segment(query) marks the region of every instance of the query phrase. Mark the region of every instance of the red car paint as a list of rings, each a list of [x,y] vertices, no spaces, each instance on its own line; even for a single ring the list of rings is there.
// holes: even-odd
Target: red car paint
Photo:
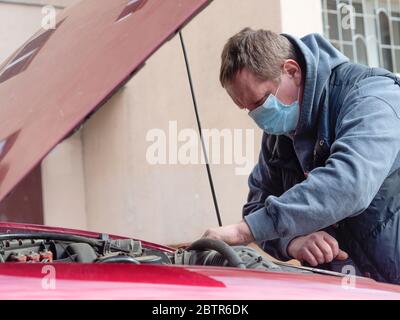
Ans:
[[[353,286],[349,284],[345,278],[315,274],[281,273],[220,267],[141,265],[119,264],[111,264],[55,263],[49,264],[31,263],[2,263],[0,267],[0,299],[167,299],[321,299],[400,299],[400,286],[378,283],[373,280],[364,278],[356,278]],[[77,235],[98,238],[101,234],[91,232],[41,226],[7,223],[0,223],[0,233],[29,232],[52,232]],[[171,252],[174,249],[146,242],[142,242],[144,246]],[[45,285],[51,269],[55,278],[54,287]]]
[[[145,61],[154,52],[196,14],[208,4],[210,0],[85,0],[62,12],[57,19],[57,28],[39,31],[0,67],[0,119],[4,119],[0,126],[0,201],[67,135],[92,112],[106,101]]]
[[[0,127],[0,201],[43,159],[48,152],[125,82],[140,65],[191,18],[208,4],[209,0],[85,0],[60,14],[56,30],[40,31],[0,67],[0,119],[6,119]],[[346,278],[312,274],[280,273],[219,267],[194,267],[149,265],[60,263],[45,264],[37,263],[0,263],[0,299],[400,299],[400,287],[378,283],[369,279],[357,278],[353,286],[346,285]],[[41,226],[7,223],[0,223],[0,233],[47,231],[91,237],[99,237],[97,233]],[[171,248],[144,242],[146,247],[173,252]],[[50,274],[54,276],[50,286],[48,282]]]
[[[118,264],[107,264],[59,263],[46,264],[34,263],[2,263],[0,267],[0,299],[167,299],[313,299],[400,299],[400,287],[376,282],[370,279],[360,278],[355,279],[354,286],[348,285],[346,278],[313,274],[281,273],[220,267],[142,265]],[[32,225],[8,223],[0,223],[0,233],[29,232],[53,232],[98,238],[100,234],[92,232]],[[49,272],[48,265],[53,269],[55,278],[54,287],[45,286]],[[172,252],[174,249],[146,242],[142,244],[147,247]]]

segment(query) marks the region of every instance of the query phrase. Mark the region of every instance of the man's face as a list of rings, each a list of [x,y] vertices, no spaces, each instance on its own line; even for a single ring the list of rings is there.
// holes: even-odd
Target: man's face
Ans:
[[[246,69],[243,69],[238,72],[232,81],[225,86],[228,93],[237,106],[241,109],[245,109],[251,111],[263,104],[270,94],[275,95],[279,86],[279,91],[276,97],[283,103],[289,105],[298,99],[299,95],[299,90],[301,94],[301,70],[299,66],[291,61],[284,64],[282,71],[282,75],[280,78],[272,80],[261,80],[254,75],[253,73]]]
[[[272,81],[263,81],[255,77],[254,74],[246,69],[242,69],[237,73],[232,82],[226,85],[226,89],[228,93],[236,105],[241,109],[246,109],[250,111],[261,105],[265,101],[267,97],[270,93],[275,93],[277,89],[277,84]]]

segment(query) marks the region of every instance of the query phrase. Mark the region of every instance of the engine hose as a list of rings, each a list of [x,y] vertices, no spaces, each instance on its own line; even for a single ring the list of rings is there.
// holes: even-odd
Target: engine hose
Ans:
[[[101,258],[94,262],[99,263],[123,263],[140,264],[140,262],[132,257],[128,256],[113,256],[109,257]]]
[[[244,263],[239,256],[234,250],[234,249],[224,242],[225,241],[206,238],[201,239],[194,242],[188,247],[184,250],[190,251],[188,250],[202,250],[200,251],[209,250],[214,250],[221,254],[228,262],[230,266],[235,267],[242,269],[247,269]]]

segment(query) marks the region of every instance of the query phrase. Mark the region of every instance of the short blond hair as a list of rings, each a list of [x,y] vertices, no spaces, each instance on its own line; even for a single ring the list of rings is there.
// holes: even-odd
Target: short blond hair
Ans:
[[[293,45],[286,37],[267,30],[253,30],[250,28],[245,28],[230,38],[224,47],[221,57],[220,80],[222,86],[225,87],[226,84],[232,81],[237,72],[244,68],[252,72],[254,75],[262,80],[273,80],[279,77],[281,73],[281,68],[285,60],[290,59],[298,61],[298,57],[295,49]]]

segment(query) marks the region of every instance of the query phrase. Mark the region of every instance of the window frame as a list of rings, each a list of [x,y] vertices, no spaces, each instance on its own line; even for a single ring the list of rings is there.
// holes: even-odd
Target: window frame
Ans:
[[[384,60],[384,50],[390,50],[391,58],[391,63],[393,67],[391,71],[400,74],[400,39],[394,40],[395,31],[394,26],[396,21],[399,28],[395,33],[400,35],[400,0],[321,0],[322,7],[323,29],[324,35],[330,40],[332,44],[342,52],[345,52],[350,46],[352,50],[350,58],[353,62],[360,63],[360,56],[357,49],[357,41],[361,40],[365,46],[368,65],[374,67],[382,67],[389,62]],[[353,10],[351,14],[351,24],[350,28],[351,36],[351,40],[344,39],[344,28],[342,27],[343,11],[343,5],[348,5],[352,6]],[[380,15],[382,12],[387,16],[389,27],[390,44],[386,44],[382,43],[382,32],[380,24]],[[329,22],[333,22],[328,20],[329,14],[335,14],[337,23],[336,27],[338,31],[338,39],[331,39]],[[356,23],[361,18],[363,22],[363,30],[364,34],[358,33]],[[361,4],[362,8],[362,12],[357,12],[353,4]],[[328,2],[335,3],[336,10],[328,9]]]

